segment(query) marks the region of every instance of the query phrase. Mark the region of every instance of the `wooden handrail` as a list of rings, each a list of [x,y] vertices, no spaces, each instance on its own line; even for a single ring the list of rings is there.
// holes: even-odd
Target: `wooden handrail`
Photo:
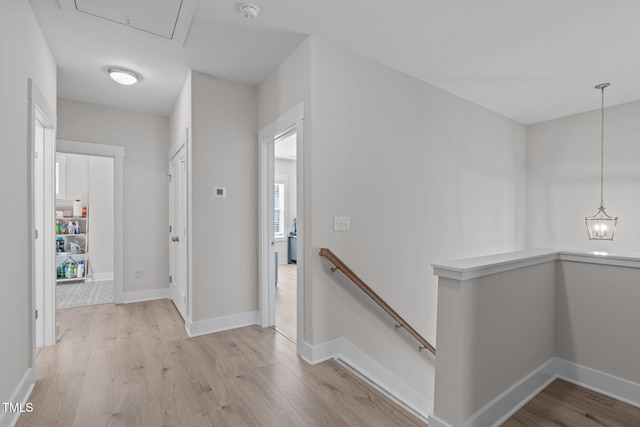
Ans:
[[[435,356],[436,352],[435,347],[432,345],[423,337],[405,320],[394,310],[374,291],[362,280],[343,262],[330,250],[326,248],[321,248],[319,255],[325,258],[335,266],[331,271],[339,270],[357,286],[390,316],[397,322],[396,328],[402,327],[422,345],[418,349],[426,349]]]

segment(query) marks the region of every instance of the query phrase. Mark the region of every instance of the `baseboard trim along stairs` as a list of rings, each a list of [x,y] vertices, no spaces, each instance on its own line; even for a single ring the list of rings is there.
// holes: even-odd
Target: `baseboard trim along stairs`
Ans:
[[[339,362],[375,388],[426,422],[433,410],[433,403],[429,401],[421,394],[405,383],[368,355],[350,342],[347,338],[342,337],[321,344],[313,345],[304,342],[298,348],[300,356],[307,362],[313,365],[328,360],[333,359]]]

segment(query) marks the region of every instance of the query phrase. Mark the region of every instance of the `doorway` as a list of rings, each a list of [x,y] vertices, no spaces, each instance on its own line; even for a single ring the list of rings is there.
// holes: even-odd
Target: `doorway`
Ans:
[[[275,288],[283,285],[285,269],[280,273],[279,264],[288,266],[295,281],[293,295],[289,294],[288,298],[296,301],[291,305],[296,316],[289,316],[293,323],[285,335],[296,342],[298,355],[305,351],[304,345],[304,261],[305,257],[304,242],[304,216],[305,208],[303,173],[304,162],[303,149],[303,134],[304,105],[300,104],[260,131],[259,135],[260,153],[259,174],[260,178],[259,269],[260,273],[259,298],[259,324],[263,327],[275,327],[281,330],[285,327],[286,316],[282,313],[278,322],[278,313],[277,296],[285,296],[285,292]],[[284,143],[287,139],[295,148],[295,174],[278,174],[279,182],[276,178],[276,146]],[[292,196],[287,197],[285,188],[295,184],[295,209],[288,209],[295,214],[287,217],[285,204]],[[290,263],[289,252],[290,233],[295,237],[295,262]]]
[[[94,156],[82,154],[68,154],[58,150],[56,155],[55,172],[56,214],[56,251],[55,255],[56,309],[61,309],[115,302],[114,282],[114,161],[113,157]]]
[[[30,318],[30,328],[32,341],[31,352],[31,366],[35,366],[35,356],[41,347],[55,343],[55,299],[52,276],[48,273],[54,270],[54,261],[52,252],[54,243],[53,212],[54,208],[53,187],[53,166],[56,147],[55,132],[56,116],[33,81],[29,80],[28,92],[29,110],[28,126],[29,144],[29,203],[29,230],[33,230],[29,244],[29,252],[31,265],[29,270],[30,292],[30,304],[33,310],[34,316]]]
[[[274,236],[276,256],[275,305],[275,329],[286,337],[295,342],[297,338],[297,216],[297,194],[296,189],[297,179],[297,134],[295,128],[274,140]]]

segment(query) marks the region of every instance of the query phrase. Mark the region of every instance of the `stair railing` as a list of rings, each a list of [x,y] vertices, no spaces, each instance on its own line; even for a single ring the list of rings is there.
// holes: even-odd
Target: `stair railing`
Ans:
[[[420,343],[419,351],[426,349],[435,356],[436,350],[432,344],[418,333],[415,329],[392,308],[374,291],[361,279],[343,262],[330,250],[326,248],[321,248],[319,255],[325,258],[334,266],[330,271],[334,272],[337,270],[341,271],[344,275],[360,289],[373,301],[391,317],[396,321],[395,329],[403,328],[415,339]]]

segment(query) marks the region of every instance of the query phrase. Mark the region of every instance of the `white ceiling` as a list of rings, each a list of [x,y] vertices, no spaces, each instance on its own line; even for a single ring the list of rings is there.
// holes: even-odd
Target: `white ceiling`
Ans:
[[[600,108],[600,94],[592,87],[606,80],[613,84],[606,92],[607,106],[640,100],[640,2],[633,0],[318,0],[254,0],[262,10],[257,20],[245,20],[239,12],[240,0],[200,0],[184,44],[134,32],[116,23],[88,18],[86,14],[61,9],[58,0],[30,0],[58,65],[59,96],[78,100],[165,115],[169,114],[189,69],[249,84],[257,84],[300,44],[307,34],[313,34],[523,123],[528,124]],[[128,67],[140,73],[144,80],[132,87],[120,87],[106,77],[106,68],[114,65]]]

